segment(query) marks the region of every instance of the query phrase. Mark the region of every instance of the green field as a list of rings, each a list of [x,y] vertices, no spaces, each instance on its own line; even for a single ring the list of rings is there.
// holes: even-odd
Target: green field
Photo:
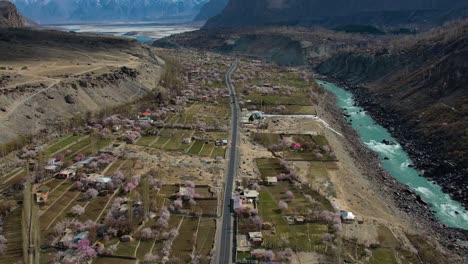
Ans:
[[[76,136],[70,135],[55,143],[49,146],[46,150],[47,155],[51,155],[63,148],[73,143],[74,143],[84,137],[85,136],[77,135]]]
[[[278,159],[272,158],[268,158],[266,159],[255,159],[255,161],[257,165],[261,175],[262,179],[266,179],[266,177],[275,176],[277,176],[282,173],[289,173],[289,171],[280,164],[280,160]]]
[[[289,225],[287,221],[284,219],[283,214],[278,207],[278,203],[281,197],[278,197],[278,193],[268,187],[264,187],[260,194],[260,201],[258,206],[259,214],[264,220],[264,221],[271,222],[275,228],[276,232],[263,231],[265,242],[265,247],[280,249],[288,246],[294,250],[303,251],[316,251],[323,252],[325,248],[321,241],[321,235],[328,232],[328,226],[323,224],[309,223],[302,225]],[[287,239],[288,243],[285,242]]]

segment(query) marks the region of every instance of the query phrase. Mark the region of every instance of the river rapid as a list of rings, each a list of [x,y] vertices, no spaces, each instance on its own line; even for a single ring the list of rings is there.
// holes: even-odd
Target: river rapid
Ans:
[[[366,112],[363,108],[356,105],[353,94],[329,82],[321,81],[317,81],[320,86],[336,95],[338,107],[342,109],[352,127],[358,134],[363,143],[379,155],[383,167],[399,182],[406,185],[419,194],[424,201],[429,204],[440,222],[448,226],[468,230],[468,213],[460,203],[454,200],[447,194],[442,191],[440,186],[432,182],[421,176],[421,172],[413,167],[413,163],[409,156],[395,138],[392,137],[388,130],[376,123]]]

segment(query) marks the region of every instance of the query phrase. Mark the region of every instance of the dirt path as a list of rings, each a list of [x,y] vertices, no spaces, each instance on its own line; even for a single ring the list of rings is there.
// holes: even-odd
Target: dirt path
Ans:
[[[0,121],[5,121],[5,119],[9,117],[17,108],[25,103],[34,97],[38,95],[47,91],[60,82],[60,80],[55,80],[53,84],[51,84],[46,88],[34,93],[30,95],[24,99],[20,101],[15,103],[6,114],[2,117],[0,117]],[[2,124],[1,122],[0,124]],[[4,123],[3,125],[5,125]]]

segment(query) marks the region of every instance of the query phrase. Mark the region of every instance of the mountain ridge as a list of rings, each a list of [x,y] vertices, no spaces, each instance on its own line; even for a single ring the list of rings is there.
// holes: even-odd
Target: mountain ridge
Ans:
[[[454,0],[449,3],[442,0],[424,0],[416,2],[397,0],[392,2],[381,0],[372,1],[368,0],[335,0],[331,1],[319,0],[260,0],[256,1],[242,0],[230,0],[221,14],[210,19],[206,24],[205,28],[221,28],[255,26],[270,26],[274,25],[305,26],[319,25],[324,26],[333,26],[347,24],[399,25],[404,24],[439,24],[451,19],[468,17],[468,2],[461,0]]]
[[[0,28],[21,28],[25,26],[25,22],[23,18],[19,13],[15,5],[9,2],[4,1],[0,1]]]
[[[9,0],[17,5],[18,9],[25,15],[41,23],[50,23],[78,21],[146,21],[162,19],[193,19],[198,13],[203,4],[208,0],[156,0],[152,1],[142,0],[105,0],[101,1],[93,0]]]

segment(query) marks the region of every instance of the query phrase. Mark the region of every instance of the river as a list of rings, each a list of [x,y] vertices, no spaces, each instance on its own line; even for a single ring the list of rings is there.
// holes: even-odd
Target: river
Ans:
[[[163,21],[157,22],[115,22],[103,23],[61,24],[45,25],[45,27],[65,31],[81,33],[91,33],[113,35],[134,38],[140,42],[149,42],[175,34],[177,34],[197,30],[202,26],[202,24],[189,21],[183,21],[167,22]]]
[[[430,205],[439,221],[449,226],[468,230],[468,213],[460,203],[454,200],[447,194],[442,191],[440,186],[432,182],[421,176],[421,172],[408,165],[413,164],[409,156],[397,141],[385,128],[377,124],[366,112],[363,108],[355,105],[353,94],[331,83],[322,81],[317,81],[322,87],[336,95],[338,105],[345,113],[349,115],[348,121],[352,120],[351,125],[357,132],[364,143],[379,155],[383,166],[397,181],[408,186],[421,196],[422,199]],[[383,139],[396,143],[391,145],[381,143]]]

